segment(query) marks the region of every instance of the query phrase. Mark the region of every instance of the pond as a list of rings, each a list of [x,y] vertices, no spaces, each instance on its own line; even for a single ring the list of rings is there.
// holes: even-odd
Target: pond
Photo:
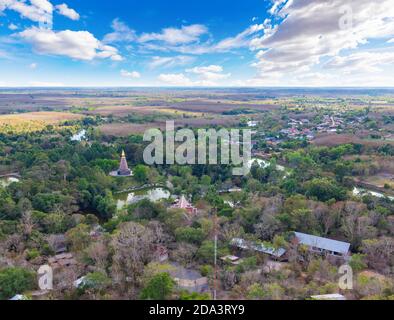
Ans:
[[[147,199],[153,202],[159,201],[163,199],[168,199],[171,197],[171,193],[167,190],[162,188],[155,188],[151,189],[146,189],[129,193],[122,193],[115,196],[115,199],[117,199],[117,209],[119,210],[123,209],[127,205],[134,204],[142,200]]]
[[[392,201],[394,201],[394,197],[392,196],[388,196],[382,193],[377,192],[365,189],[363,189],[355,187],[353,191],[353,195],[356,196],[361,196],[368,195],[368,194],[378,198],[387,198],[391,200]]]
[[[0,185],[5,188],[12,184],[13,183],[19,182],[20,180],[20,179],[13,177],[8,177],[4,178],[0,178]]]

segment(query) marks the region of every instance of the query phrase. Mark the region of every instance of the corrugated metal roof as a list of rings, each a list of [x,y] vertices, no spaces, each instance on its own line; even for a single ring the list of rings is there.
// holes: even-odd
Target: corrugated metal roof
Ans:
[[[246,250],[248,249],[267,254],[279,258],[283,256],[286,252],[286,250],[282,248],[277,249],[270,247],[265,246],[264,244],[254,243],[250,243],[243,239],[237,238],[236,238],[231,241],[231,244],[238,247],[239,248]]]
[[[340,294],[327,294],[325,295],[319,295],[311,296],[312,299],[319,300],[337,300],[341,301],[342,300],[346,300],[346,297]]]
[[[350,248],[350,244],[348,243],[343,242],[311,235],[306,234],[297,232],[295,232],[295,235],[300,242],[301,244],[325,250],[343,254],[347,254],[349,252]]]

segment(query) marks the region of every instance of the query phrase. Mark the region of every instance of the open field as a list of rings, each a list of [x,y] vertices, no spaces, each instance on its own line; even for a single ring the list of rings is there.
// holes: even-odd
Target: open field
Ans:
[[[44,129],[49,125],[58,125],[66,121],[71,120],[80,120],[84,116],[75,114],[63,112],[31,112],[29,113],[16,114],[6,115],[0,115],[0,132],[7,132],[11,131],[16,132],[31,132],[40,131]]]
[[[143,134],[146,130],[151,129],[157,128],[163,130],[166,125],[164,121],[156,121],[152,122],[143,124],[125,123],[115,123],[105,124],[98,127],[98,128],[104,135],[113,136],[118,136],[122,137],[134,134]],[[240,121],[235,117],[221,117],[217,118],[199,118],[177,119],[175,121],[175,127],[181,127],[200,128],[218,126],[226,126],[235,125]]]
[[[135,134],[139,135],[144,133],[146,130],[158,128],[156,129],[164,129],[166,124],[160,123],[135,124],[123,123],[113,123],[111,124],[105,124],[98,127],[101,133],[108,136],[116,136],[123,137]]]
[[[345,144],[359,144],[372,147],[377,147],[388,144],[394,145],[394,141],[392,140],[365,139],[363,139],[356,135],[344,134],[329,133],[327,134],[320,134],[314,139],[312,143],[317,146],[326,146],[330,147]]]
[[[130,114],[147,115],[161,114],[179,116],[193,116],[197,117],[203,114],[199,112],[192,112],[182,111],[175,109],[171,108],[167,108],[149,107],[151,106],[143,107],[139,107],[127,105],[123,106],[113,106],[99,107],[93,110],[91,110],[81,113],[88,115],[92,115],[109,116],[111,115],[115,117],[124,117],[130,115]]]
[[[372,176],[370,176],[362,180],[362,181],[375,186],[378,188],[383,188],[386,186],[384,185],[388,185],[392,188],[394,188],[394,175],[392,174],[386,173],[382,173]]]

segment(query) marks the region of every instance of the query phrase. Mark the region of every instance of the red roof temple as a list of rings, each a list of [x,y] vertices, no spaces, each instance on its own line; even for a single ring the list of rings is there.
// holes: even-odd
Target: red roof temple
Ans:
[[[190,214],[197,214],[197,208],[193,207],[192,204],[189,203],[183,195],[180,199],[176,200],[176,201],[172,207],[172,208],[177,209],[181,209],[185,210]]]

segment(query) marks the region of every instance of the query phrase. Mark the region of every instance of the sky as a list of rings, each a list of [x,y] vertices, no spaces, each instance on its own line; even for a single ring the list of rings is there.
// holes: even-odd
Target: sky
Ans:
[[[148,0],[144,1],[126,0],[0,0],[0,87],[65,87],[93,86],[118,87],[160,86],[209,87],[305,87],[394,87],[394,0],[182,0]]]

